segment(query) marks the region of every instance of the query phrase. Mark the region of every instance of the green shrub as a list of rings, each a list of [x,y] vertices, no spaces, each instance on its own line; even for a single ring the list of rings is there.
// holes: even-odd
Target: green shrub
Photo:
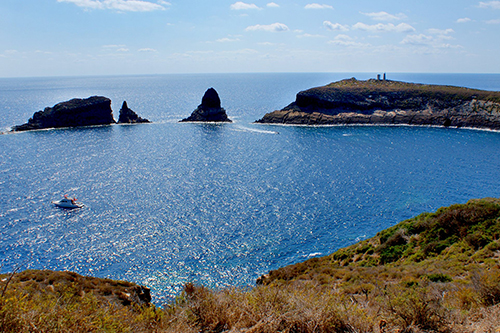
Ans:
[[[409,288],[402,291],[397,289],[391,291],[397,296],[389,302],[392,311],[395,315],[397,320],[402,327],[404,332],[409,330],[412,326],[416,326],[423,330],[434,332],[445,331],[449,324],[447,317],[447,309],[442,305],[441,298],[432,294],[428,289],[416,286],[415,288]]]
[[[440,283],[450,282],[454,280],[449,276],[445,274],[439,273],[434,273],[436,274],[431,274],[426,277],[432,282],[442,282]]]
[[[470,234],[465,237],[465,241],[472,247],[477,250],[484,247],[489,244],[492,240],[488,235],[484,235],[482,231],[477,231],[471,234]]]

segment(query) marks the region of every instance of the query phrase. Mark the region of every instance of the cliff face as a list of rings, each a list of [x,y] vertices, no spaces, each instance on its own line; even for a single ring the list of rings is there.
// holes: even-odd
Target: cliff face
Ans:
[[[59,103],[52,107],[48,107],[41,111],[34,113],[33,117],[29,119],[28,123],[22,125],[14,126],[12,131],[22,131],[49,128],[71,127],[97,125],[103,125],[115,123],[111,107],[111,100],[105,97],[99,96],[94,96],[86,99],[73,99],[69,101]]]
[[[266,114],[258,123],[300,124],[307,125],[352,124],[394,124],[427,125],[500,129],[500,92],[492,92],[458,87],[416,84],[393,81],[383,81],[377,80],[359,81],[354,78],[333,83],[323,87],[314,88],[298,93],[295,101],[283,109]]]
[[[218,94],[214,88],[209,88],[205,93],[202,99],[202,103],[195,109],[189,117],[181,120],[181,122],[231,122],[226,113],[225,109],[221,107],[221,102]]]

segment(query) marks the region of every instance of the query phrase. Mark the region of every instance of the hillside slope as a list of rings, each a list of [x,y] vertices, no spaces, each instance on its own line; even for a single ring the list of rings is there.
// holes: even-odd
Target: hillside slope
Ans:
[[[304,262],[278,269],[260,278],[258,282],[264,284],[302,279],[330,280],[329,270],[351,270],[397,268],[415,270],[414,277],[446,271],[451,278],[470,280],[469,272],[476,270],[500,265],[500,199],[487,198],[441,208],[433,213],[424,213],[380,232],[376,236],[339,250],[329,256],[310,259]]]

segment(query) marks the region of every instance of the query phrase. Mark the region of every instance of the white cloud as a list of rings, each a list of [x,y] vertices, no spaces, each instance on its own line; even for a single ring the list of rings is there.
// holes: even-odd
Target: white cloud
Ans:
[[[500,9],[500,1],[489,1],[487,2],[480,2],[479,5],[480,8],[493,9]]]
[[[500,24],[500,19],[497,19],[493,20],[489,20],[485,22],[488,24]]]
[[[148,1],[136,0],[56,0],[59,2],[65,2],[72,3],[80,7],[91,9],[109,9],[121,11],[141,12],[145,12],[159,10],[165,10],[170,3],[163,1],[159,1],[159,3],[153,3]]]
[[[427,29],[428,33],[438,35],[447,35],[451,33],[454,33],[454,30],[452,29],[444,29],[446,30],[438,29]]]
[[[322,4],[312,3],[313,4],[308,4],[303,8],[308,9],[335,9],[331,6],[326,4]]]
[[[329,21],[324,21],[323,24],[326,29],[333,31],[348,31],[349,29],[350,28],[346,25],[344,25],[337,23],[333,23]]]
[[[115,51],[119,52],[127,52],[130,50],[127,48],[120,48]]]
[[[267,7],[277,8],[281,7],[279,5],[273,2],[271,2],[267,4]]]
[[[395,25],[391,23],[385,24],[381,23],[374,25],[369,25],[359,22],[352,26],[355,29],[372,32],[410,32],[415,31],[415,28],[414,28],[410,25],[406,23],[401,23],[397,25]]]
[[[224,37],[226,38],[221,38],[216,40],[216,42],[224,43],[229,42],[236,42],[241,40],[238,38],[232,38]]]
[[[152,48],[142,48],[137,50],[139,51],[137,52],[157,52],[157,50]]]
[[[407,16],[402,13],[401,13],[394,15],[388,13],[384,11],[380,11],[382,12],[365,13],[361,12],[361,14],[365,15],[377,21],[393,21],[405,19],[406,17]]]
[[[305,33],[303,34],[297,35],[298,38],[323,38],[326,36],[320,35],[316,35]]]
[[[403,44],[420,45],[430,45],[435,40],[434,37],[425,35],[424,34],[420,34],[418,35],[409,35],[405,37],[401,43]]]
[[[401,42],[401,44],[405,44],[417,46],[423,46],[435,48],[463,48],[459,45],[454,45],[447,43],[443,43],[444,40],[449,39],[449,37],[444,35],[438,36],[432,36],[421,34],[416,35],[409,35],[404,38]]]
[[[368,46],[371,44],[365,44],[357,42],[354,41],[354,39],[347,35],[343,34],[339,34],[332,40],[328,41],[328,44],[343,46],[355,46],[357,47]]]
[[[249,4],[242,2],[239,1],[235,3],[231,5],[230,4],[230,9],[233,10],[242,10],[257,9],[261,9],[261,8],[254,4]]]
[[[455,22],[460,23],[466,23],[471,21],[471,19],[467,17],[463,18],[456,19],[458,20]]]
[[[289,29],[285,24],[279,23],[272,23],[274,24],[267,25],[263,25],[257,24],[259,25],[250,26],[245,29],[247,31],[259,31],[278,32],[282,32],[289,31]]]

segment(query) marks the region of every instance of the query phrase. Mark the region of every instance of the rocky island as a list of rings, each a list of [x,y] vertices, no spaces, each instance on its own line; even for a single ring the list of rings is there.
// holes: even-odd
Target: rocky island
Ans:
[[[500,130],[500,92],[488,91],[450,86],[419,84],[388,80],[372,79],[363,81],[352,78],[332,83],[322,87],[318,87],[299,92],[295,101],[284,108],[267,114],[256,123],[311,125],[335,125],[358,124],[393,125],[415,125],[482,128]]]
[[[74,127],[100,125],[109,125],[115,123],[110,99],[102,96],[94,96],[84,99],[75,98],[46,108],[42,111],[35,112],[28,122],[22,125],[13,126],[12,131],[22,131],[52,128]],[[149,120],[139,117],[135,112],[128,108],[127,103],[124,102],[121,109],[118,123],[138,123],[149,122]]]
[[[205,93],[202,99],[202,103],[195,109],[189,117],[181,120],[181,122],[232,122],[228,117],[224,108],[221,107],[221,102],[217,92],[214,88],[209,88]]]
[[[100,96],[93,96],[85,99],[73,99],[69,101],[59,103],[52,107],[48,107],[41,111],[35,112],[32,118],[29,119],[28,123],[22,125],[14,126],[12,131],[22,131],[49,128],[74,127],[79,126],[104,125],[114,123],[113,115],[111,107],[111,99]]]
[[[149,123],[151,122],[147,119],[139,117],[134,111],[129,108],[126,101],[124,101],[120,110],[119,115],[118,123],[120,124],[124,124],[129,123],[129,124],[136,123]]]

